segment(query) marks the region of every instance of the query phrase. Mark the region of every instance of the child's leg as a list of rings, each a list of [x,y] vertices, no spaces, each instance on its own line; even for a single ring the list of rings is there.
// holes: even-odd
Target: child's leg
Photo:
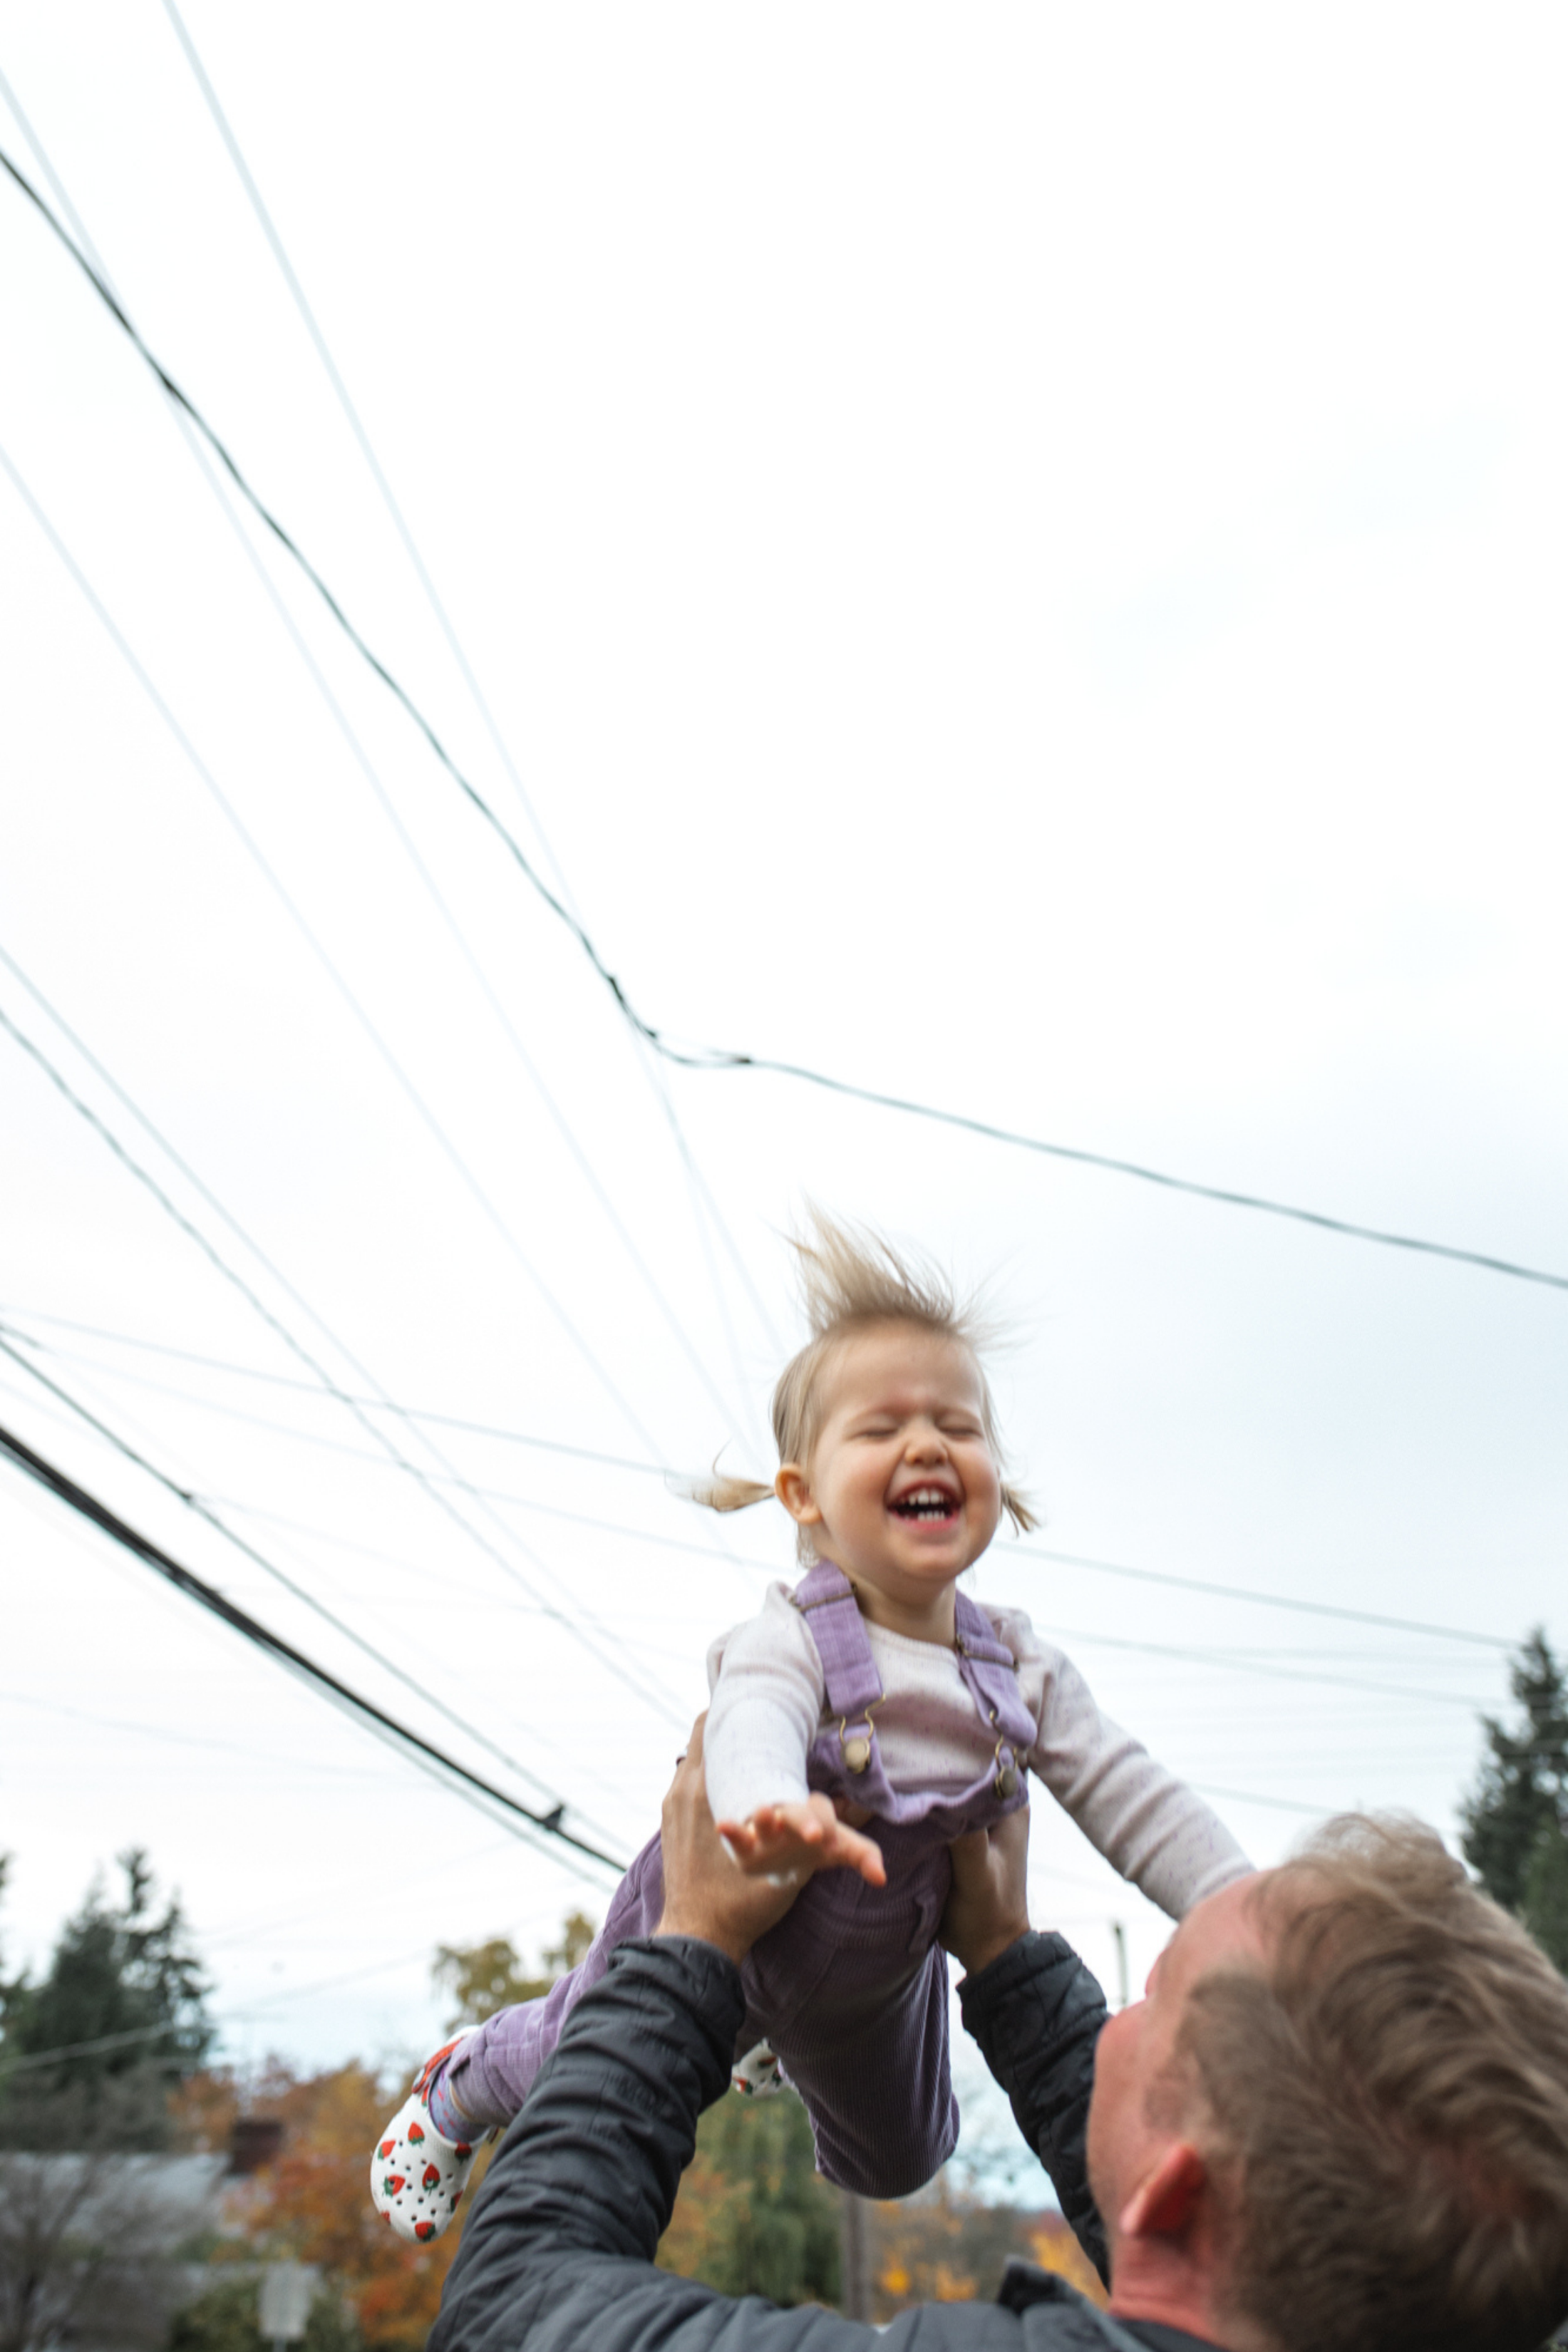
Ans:
[[[621,1943],[654,1933],[663,1908],[662,1856],[657,1834],[637,1857],[616,1893],[604,1925],[583,1961],[541,1999],[501,2011],[459,2043],[429,2086],[429,2113],[438,2130],[449,2137],[469,2137],[492,2126],[509,2124],[520,2109],[539,2070],[553,2050],[566,2019],[583,1995],[605,1976],[611,1952]]]
[[[847,2032],[825,2021],[815,2032],[809,2008],[778,2041],[784,2073],[800,2092],[812,2118],[818,2168],[828,2179],[858,2195],[883,2199],[909,2195],[930,2180],[957,2144],[959,2114],[950,2078],[946,1956],[933,1947],[915,1978],[869,2017],[858,2016]]]

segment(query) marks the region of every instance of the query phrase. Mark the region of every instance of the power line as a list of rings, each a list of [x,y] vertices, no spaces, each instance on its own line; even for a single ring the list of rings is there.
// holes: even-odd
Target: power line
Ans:
[[[654,1459],[659,1452],[655,1441],[562,1303],[554,1296],[381,1034],[216,782],[3,447],[0,460],[39,525],[198,775],[418,1116],[582,1358]],[[581,1625],[573,1624],[574,1637],[601,1659],[617,1678],[673,1721],[683,1725],[684,1717],[637,1679],[637,1670],[605,1657]],[[93,1118],[44,1057],[2,1012],[0,1022],[50,1075],[65,1097],[88,1118]],[[551,1604],[459,1517],[457,1523],[548,1612]],[[68,1034],[72,1034],[12,958],[0,950],[0,956]],[[506,1535],[540,1568],[542,1564],[512,1528]],[[457,1483],[477,1496],[478,1490],[459,1478]],[[383,1433],[376,1433],[378,1442],[395,1452]],[[437,1491],[427,1479],[423,1482],[433,1496]],[[92,1118],[108,1141],[109,1131]]]
[[[488,1814],[492,1807],[619,1873],[626,1865],[564,1828],[558,1813],[538,1814],[390,1716],[185,1568],[4,1426],[0,1424],[0,1454],[194,1601],[404,1753],[422,1769],[470,1801],[479,1797]]]
[[[68,1411],[279,1585],[420,1700],[511,1769],[534,1779],[504,1749],[355,1630],[247,1539],[230,1528],[205,1497],[183,1486],[37,1367],[30,1364],[0,1335],[0,1349]],[[567,1808],[558,1800],[549,1817],[558,1823]]]
[[[529,1078],[580,1167],[659,1312],[725,1420],[734,1426],[729,1407],[545,1083],[440,890],[268,572],[242,527],[184,408],[168,404],[184,441],[258,579],[283,628]],[[178,37],[353,430],[465,679],[549,861],[568,897],[561,869],[357,415],[184,23],[171,5],[169,12]],[[750,1393],[709,1242],[698,1190],[777,1349],[776,1335],[720,1208],[697,1167],[668,1094],[651,1068],[647,1073],[677,1147],[742,1399]],[[105,287],[115,293],[111,277],[14,91],[0,76],[0,90],[22,128],[58,202]]]
[[[1198,1793],[1225,1801],[1288,1811],[1293,1814],[1322,1820],[1339,1809],[1291,1800],[1191,1781],[1190,1786]]]
[[[441,1488],[442,1479],[410,1460],[368,1413],[381,1408],[403,1422],[440,1465],[443,1477],[481,1507],[494,1525],[542,1571],[543,1565],[508,1523],[490,1507],[490,1498],[463,1475],[334,1332],[144,1113],[1,943],[0,962],[17,979],[84,1061],[195,1192],[358,1375],[379,1391],[374,1399],[356,1399],[340,1386],[330,1372],[258,1296],[68,1083],[54,1063],[0,1010],[0,1026],[6,1030],[126,1169],[310,1371],[327,1395],[347,1408],[392,1464],[412,1477],[441,1512],[547,1614],[562,1615],[462,1515]],[[598,1652],[588,1636],[573,1623],[574,1638],[647,1702],[651,1696]],[[666,1475],[656,1465],[626,1465],[647,1469]]]
[[[564,872],[523,784],[520,772],[374,450],[239,143],[174,0],[164,0],[165,9],[192,73],[330,383],[473,702],[565,900],[575,908]],[[643,1066],[668,1124],[692,1198],[696,1223],[742,1397],[749,1390],[731,1325],[724,1291],[710,1253],[704,1203],[777,1354],[783,1352],[769,1316],[716,1200],[699,1169],[655,1064]],[[36,137],[12,100],[13,110],[24,125],[58,194],[64,194]],[[65,208],[80,236],[80,220],[68,204]]]
[[[662,1289],[575,1133],[525,1046],[500,998],[402,819],[384,783],[236,514],[184,411],[171,404],[172,415],[285,631],[384,815],[489,1007],[509,1045],[580,1169],[656,1307],[724,1419],[734,1426],[729,1404],[714,1383],[684,1324]],[[112,283],[36,137],[7,86],[4,94],[26,129],[54,188],[106,284]]]
[[[436,1411],[394,1403],[386,1395],[355,1398],[332,1390],[328,1393],[372,1411],[385,1411],[410,1423],[424,1423],[661,1480],[673,1475],[662,1465],[612,1454]],[[319,1383],[237,1364],[205,1354],[122,1334],[32,1307],[21,1310],[29,1319],[246,1381],[316,1397],[322,1393]],[[28,1344],[121,1378],[137,1378],[95,1359],[51,1347],[8,1320],[14,1310],[0,1307],[0,1317],[16,1336]],[[164,1388],[158,1391],[221,1411],[228,1410],[184,1391]],[[285,1431],[285,1424],[264,1422],[258,1425]]]
[[[415,539],[375,453],[199,54],[173,0],[164,0],[165,10],[193,75],[374,483],[458,669],[543,853],[564,893],[567,883]]]
[[[129,1152],[95,1112],[83,1101],[39,1046],[21,1032],[2,1007],[0,1024],[26,1051],[66,1100],[99,1135],[130,1173],[138,1179],[177,1225],[198,1244],[208,1259],[258,1312],[306,1365],[318,1374],[328,1392],[345,1404],[394,1463],[413,1477],[439,1509],[547,1613],[558,1619],[583,1648],[637,1696],[673,1722],[682,1722],[679,1709],[672,1710],[659,1692],[638,1679],[635,1672],[604,1651],[573,1614],[559,1609],[458,1512],[433,1475],[404,1456],[390,1438],[371,1420],[363,1407],[356,1406],[280,1321],[258,1299],[250,1286],[229,1265],[169,1198],[165,1192]],[[461,1490],[476,1500],[483,1500],[478,1489],[446,1465],[447,1472]],[[513,1530],[498,1521],[504,1532],[538,1566],[542,1566]],[[20,970],[2,948],[0,957],[15,972]],[[170,1150],[170,1157],[185,1173],[184,1163]],[[66,1034],[82,1050],[73,1034],[59,1023]],[[110,1085],[100,1065],[92,1065]],[[144,1122],[161,1145],[156,1130]],[[47,1003],[34,990],[42,1004]]]
[[[417,1117],[562,1329],[652,1457],[659,1448],[564,1307],[559,1302],[331,958],[190,740],[8,455],[0,447],[0,465],[185,757]]]
[[[998,1559],[1021,1557],[1252,1606],[1291,1612],[1509,1653],[1518,1644],[1505,1636],[1164,1571],[1026,1543],[1010,1543]],[[30,1318],[147,1352],[195,1363],[239,1378],[312,1393],[310,1384],[107,1330],[30,1308],[24,1310]],[[498,1441],[546,1448],[668,1480],[678,1474],[655,1465],[590,1454],[582,1449],[412,1407],[386,1405],[410,1422],[426,1421]],[[586,1515],[561,1511],[500,1489],[486,1487],[474,1490],[493,1499],[580,1522],[626,1539],[668,1545],[676,1540]],[[183,1391],[167,1391],[183,1401],[222,1412],[231,1410]],[[739,1554],[741,1564],[773,1574],[774,1563]],[[9,1321],[0,1325],[28,1346],[44,1345]],[[261,1425],[283,1434],[304,1435],[266,1421]],[[100,1365],[111,1377],[128,1377],[112,1367]]]
[[[264,526],[300,568],[357,652],[399,703],[466,799],[496,836],[544,904],[574,937],[627,1024],[654,1051],[675,1066],[695,1070],[753,1070],[784,1076],[847,1098],[953,1129],[1032,1153],[1124,1176],[1173,1192],[1285,1219],[1346,1237],[1454,1262],[1538,1285],[1568,1290],[1568,1276],[1489,1254],[1351,1221],[1269,1197],[1189,1179],[1123,1158],[1035,1137],[943,1108],[900,1097],[780,1058],[719,1047],[682,1050],[641,1015],[578,917],[543,878],[499,815],[456,762],[426,715],[352,623],[340,602],[288,530],[257,493],[214,428],[152,352],[107,284],[37,189],[2,149],[0,163],[48,225],[169,396],[189,417]]]
[[[0,2079],[73,2057],[110,2052],[150,2040],[189,2035],[200,2021],[194,2021],[184,2025],[166,2020],[161,2023],[115,2032],[22,2056],[7,2061],[0,2045]]]
[[[165,1724],[152,1724],[114,1717],[24,1693],[0,1690],[0,1706],[20,1706],[88,1726],[97,1731],[113,1731],[146,1738],[166,1746],[240,1758],[252,1765],[263,1763],[276,1769],[276,1751],[261,1746],[247,1745],[180,1731]],[[363,1780],[364,1768],[338,1768],[315,1760],[309,1765],[310,1775]]]
[[[1457,1693],[1436,1692],[1324,1670],[1321,1665],[1285,1665],[1253,1650],[1238,1654],[1194,1644],[1167,1643],[1053,1624],[1052,1632],[1075,1643],[1195,1664],[1257,1677],[1350,1689],[1382,1697],[1459,1706],[1475,1715],[1479,1703]],[[693,1548],[676,1539],[526,1501],[524,1497],[500,1497],[632,1540],[688,1552]],[[150,1473],[302,1599],[300,1589],[227,1528],[205,1498],[192,1496],[154,1469]],[[73,1406],[81,1417],[144,1469],[152,1466],[79,1405]],[[34,1376],[59,1397],[66,1393],[34,1369]],[[0,1351],[24,1361],[1,1336]],[[340,1622],[323,1608],[318,1612],[342,1631]],[[247,1512],[244,1503],[233,1507]]]
[[[1218,1582],[1131,1567],[1095,1558],[1020,1543],[1011,1549],[1025,1557],[1042,1559],[1122,1578],[1264,1606],[1508,1651],[1517,1645],[1504,1637],[1274,1593],[1267,1593]]]
[[[1216,1666],[1226,1670],[1297,1682],[1325,1685],[1428,1704],[1459,1706],[1473,1716],[1479,1712],[1476,1701],[1456,1693],[1431,1691],[1313,1670],[1268,1664],[1256,1658],[1240,1659],[1191,1645],[1167,1644],[1085,1630],[1052,1627],[1068,1642]]]

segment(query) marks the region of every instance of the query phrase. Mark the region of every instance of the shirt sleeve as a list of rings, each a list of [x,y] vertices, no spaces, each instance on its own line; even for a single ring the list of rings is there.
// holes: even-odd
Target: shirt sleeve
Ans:
[[[1040,1639],[1021,1612],[994,1612],[1001,1637],[1013,1648],[1026,1693],[1038,1685],[1038,1738],[1027,1761],[1041,1781],[1111,1865],[1167,1915],[1179,1919],[1198,1902],[1251,1871],[1252,1865],[1225,1824],[1199,1796],[1151,1756],[1142,1744],[1100,1710],[1081,1674],[1066,1654]]]
[[[781,1582],[771,1587],[761,1612],[712,1644],[708,1662],[711,1694],[703,1743],[708,1798],[715,1821],[744,1821],[763,1803],[803,1801],[807,1794],[806,1757],[821,1719],[825,1685],[818,1652],[802,1616]]]

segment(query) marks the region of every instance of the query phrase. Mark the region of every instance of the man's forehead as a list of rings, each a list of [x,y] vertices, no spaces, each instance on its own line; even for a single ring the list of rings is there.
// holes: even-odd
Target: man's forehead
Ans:
[[[1265,1960],[1271,1938],[1266,1900],[1274,1872],[1258,1872],[1233,1883],[1200,1902],[1181,1922],[1167,1945],[1159,1964],[1163,1977],[1189,1981],[1216,1968],[1258,1966]]]

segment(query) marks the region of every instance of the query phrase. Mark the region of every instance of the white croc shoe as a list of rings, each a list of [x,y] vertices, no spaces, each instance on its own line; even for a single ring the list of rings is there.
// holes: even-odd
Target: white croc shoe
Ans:
[[[494,2133],[479,2134],[473,2142],[449,2140],[436,2130],[428,2113],[428,2085],[437,2067],[458,2044],[454,2040],[434,2054],[420,2070],[409,2097],[386,2127],[374,2151],[371,2168],[372,2198],[376,2210],[402,2239],[425,2243],[442,2234],[450,2222],[467,2184],[479,2146]]]
[[[747,2096],[771,2095],[782,2090],[784,2086],[779,2060],[765,2039],[756,2044],[733,2064],[731,2080],[732,2091]]]

